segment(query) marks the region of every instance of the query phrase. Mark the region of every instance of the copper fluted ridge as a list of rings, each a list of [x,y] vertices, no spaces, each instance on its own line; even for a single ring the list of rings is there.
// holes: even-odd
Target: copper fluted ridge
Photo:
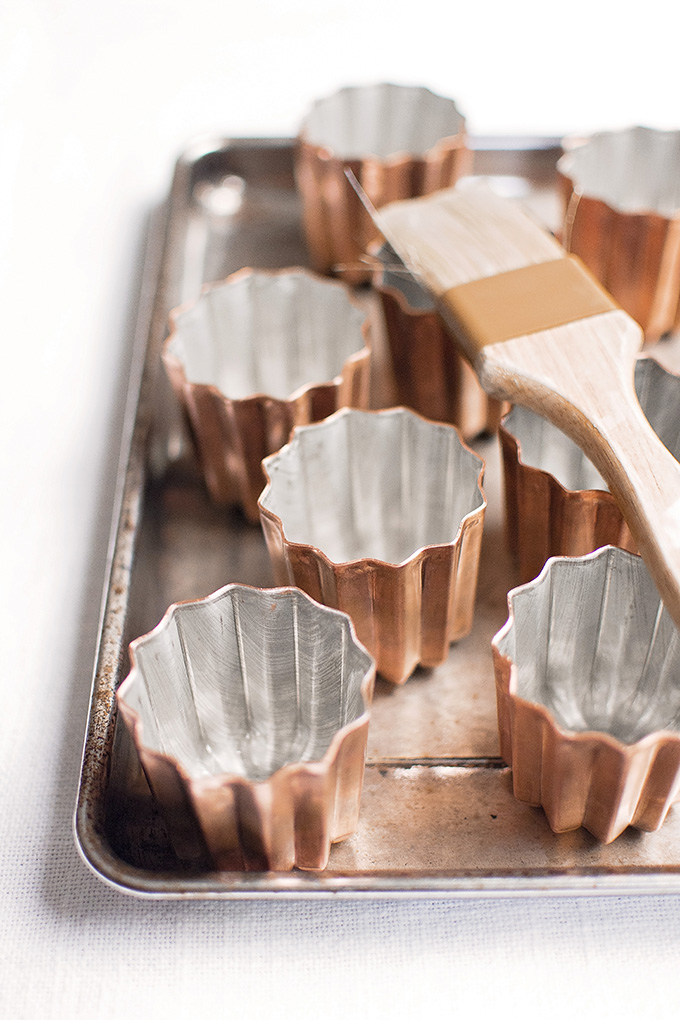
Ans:
[[[644,127],[635,127],[624,130],[598,133],[580,142],[565,140],[565,153],[558,164],[564,200],[563,242],[567,249],[579,255],[617,301],[643,328],[647,342],[654,341],[677,326],[680,291],[680,179],[677,168],[680,161],[680,131],[662,131]]]
[[[404,683],[418,664],[432,668],[446,659],[450,644],[466,635],[472,626],[481,540],[486,503],[482,488],[483,461],[465,446],[451,425],[431,422],[402,407],[376,412],[343,409],[322,423],[294,429],[290,443],[263,463],[268,482],[259,502],[262,524],[277,583],[295,584],[326,605],[342,609],[352,617],[359,639],[374,657],[379,673],[394,684]]]
[[[192,859],[200,846],[214,867],[221,870],[259,870],[322,869],[327,865],[331,844],[351,834],[357,825],[375,667],[370,656],[357,640],[349,617],[318,604],[296,588],[258,589],[233,583],[202,600],[172,605],[155,630],[131,643],[131,671],[117,693],[120,712],[131,733],[144,770],[178,856]]]
[[[512,768],[514,794],[520,801],[543,808],[552,829],[558,834],[584,826],[603,843],[610,843],[629,826],[652,832],[660,827],[680,791],[680,635],[663,606],[641,558],[614,547],[606,547],[581,558],[551,558],[535,581],[509,592],[509,619],[492,641],[494,658],[501,755]]]
[[[343,89],[314,103],[299,132],[296,148],[296,176],[303,207],[303,223],[313,266],[321,272],[340,272],[351,283],[370,279],[370,269],[363,264],[369,244],[376,236],[376,227],[346,178],[346,170],[352,171],[375,207],[397,199],[415,197],[449,186],[471,169],[471,155],[468,149],[465,121],[452,99],[437,95],[425,88],[384,83]]]
[[[473,369],[460,353],[429,295],[406,269],[389,245],[384,244],[376,251],[377,267],[374,279],[374,286],[381,300],[399,403],[431,419],[455,425],[467,441],[484,432],[493,432],[497,430],[504,405],[484,393]]]
[[[526,582],[536,577],[550,556],[580,556],[605,545],[616,545],[635,553],[636,546],[617,504],[598,472],[580,449],[565,434],[531,411],[517,406],[503,419],[499,430],[505,493],[506,528],[509,547],[518,564],[520,581]],[[652,358],[642,356],[635,366],[635,387],[642,409],[662,441],[676,458],[680,458],[680,377],[666,370]]]
[[[204,287],[197,299],[171,312],[171,332],[163,348],[163,360],[174,389],[189,418],[209,494],[216,503],[240,506],[252,523],[260,520],[256,501],[265,484],[260,461],[286,442],[294,425],[323,419],[342,406],[367,406],[369,397],[370,349],[370,321],[343,283],[322,278],[304,269],[294,267],[281,270],[243,269],[224,280]]]

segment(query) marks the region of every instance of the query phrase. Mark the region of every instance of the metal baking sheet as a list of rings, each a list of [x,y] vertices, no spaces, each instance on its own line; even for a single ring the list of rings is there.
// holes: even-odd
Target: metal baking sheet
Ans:
[[[333,848],[328,869],[322,873],[216,873],[199,860],[184,863],[175,857],[123,725],[117,722],[114,691],[128,670],[127,642],[154,627],[172,601],[201,597],[233,580],[265,587],[273,583],[262,533],[237,513],[210,505],[198,471],[193,448],[159,361],[170,308],[196,295],[202,283],[221,278],[243,266],[277,267],[307,263],[293,174],[293,145],[291,139],[209,139],[193,146],[178,160],[167,205],[159,211],[148,244],[106,586],[75,820],[76,841],[85,860],[102,879],[126,892],[153,897],[209,898],[357,896],[437,896],[680,892],[680,811],[673,809],[661,831],[647,835],[630,829],[609,846],[602,846],[585,830],[555,836],[541,811],[513,800],[510,772],[499,757],[490,639],[507,617],[506,592],[517,580],[505,548],[498,449],[495,437],[474,444],[487,463],[485,482],[488,504],[474,629],[470,636],[452,647],[447,663],[434,670],[419,669],[403,688],[378,680],[371,724],[360,824],[355,835]],[[476,140],[475,172],[493,176],[505,193],[523,198],[550,226],[558,221],[554,166],[560,150],[553,140]],[[393,388],[377,303],[366,291],[363,296],[376,319],[372,405],[378,407],[393,403]]]

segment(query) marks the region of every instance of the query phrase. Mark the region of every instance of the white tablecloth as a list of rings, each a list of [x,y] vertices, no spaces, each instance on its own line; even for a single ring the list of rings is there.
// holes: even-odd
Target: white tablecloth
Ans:
[[[11,1018],[278,1016],[491,1016],[521,1008],[533,1016],[672,1016],[679,1006],[680,899],[668,897],[422,901],[252,902],[151,903],[126,897],[98,881],[76,855],[71,828],[92,672],[145,212],[165,193],[176,155],[191,138],[207,131],[235,135],[290,135],[312,99],[349,82],[387,80],[422,83],[457,98],[475,133],[559,135],[636,122],[670,126],[677,117],[678,7],[656,0],[634,7],[577,2],[559,9],[543,2],[449,5],[318,0],[251,0],[243,5],[207,0],[122,0],[105,6],[80,0],[7,0],[0,8],[0,261],[2,361],[2,645],[0,889],[0,1016]]]

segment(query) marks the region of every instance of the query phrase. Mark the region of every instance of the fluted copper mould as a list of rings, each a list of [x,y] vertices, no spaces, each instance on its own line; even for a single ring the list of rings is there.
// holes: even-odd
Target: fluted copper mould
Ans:
[[[436,309],[430,296],[408,271],[388,244],[383,244],[375,253],[377,264],[374,285],[381,301],[399,403],[431,419],[455,425],[467,441],[484,432],[496,432],[504,405],[485,394],[474,371],[461,354]]]
[[[609,843],[629,826],[650,832],[659,828],[680,792],[680,635],[665,609],[641,558],[610,545],[583,557],[550,559],[537,579],[508,594],[509,619],[493,640],[501,755],[512,768],[514,794],[520,801],[543,808],[552,829],[559,834],[583,826],[602,842]]]
[[[203,844],[214,867],[221,870],[257,870],[324,869],[332,843],[343,839],[356,829],[375,670],[372,659],[357,640],[348,616],[320,605],[294,588],[260,589],[232,583],[204,599],[172,605],[157,628],[131,643],[131,671],[117,692],[119,710],[132,735],[140,760],[179,857],[192,857],[196,843]]]
[[[567,249],[579,255],[617,301],[643,328],[647,342],[655,341],[678,325],[680,283],[680,131],[663,131],[645,127],[634,127],[623,130],[598,133],[584,140],[564,140],[565,153],[558,163],[565,208],[563,242]]]
[[[636,546],[614,498],[593,465],[570,439],[544,419],[517,405],[502,421],[499,431],[501,446],[505,494],[506,528],[509,546],[518,564],[520,582],[526,582],[536,577],[550,556],[580,556],[605,545],[614,545],[635,552]],[[656,432],[673,455],[680,459],[680,431],[677,424],[680,411],[680,376],[668,371],[651,357],[641,357],[635,366],[635,387],[642,409]]]
[[[350,283],[370,280],[370,269],[362,265],[370,241],[376,237],[376,230],[363,205],[346,178],[346,170],[351,170],[376,208],[394,199],[414,197],[451,185],[471,168],[471,156],[468,149],[465,121],[453,100],[419,87],[382,83],[376,85],[347,87],[314,103],[301,127],[296,144],[296,175],[303,208],[303,222],[312,263],[321,272],[341,272]]]
[[[486,503],[482,488],[483,461],[463,444],[457,431],[450,425],[431,422],[402,407],[376,412],[342,409],[321,423],[295,429],[289,444],[263,462],[268,481],[260,500],[262,524],[277,583],[296,584],[320,602],[346,611],[352,618],[360,640],[374,657],[379,674],[395,684],[402,684],[419,664],[430,668],[446,660],[450,643],[468,634],[472,624],[483,522]]]
[[[370,321],[343,283],[317,276],[306,269],[293,267],[270,271],[245,268],[219,282],[205,286],[197,299],[172,311],[170,319],[171,331],[161,355],[177,396],[187,411],[210,495],[217,504],[238,504],[253,523],[260,520],[256,501],[265,483],[260,461],[288,440],[292,426],[322,419],[343,405],[366,407],[369,397],[370,346]]]

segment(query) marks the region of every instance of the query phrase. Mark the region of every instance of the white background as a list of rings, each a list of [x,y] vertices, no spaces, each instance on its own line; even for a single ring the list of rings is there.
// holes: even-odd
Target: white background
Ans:
[[[97,882],[76,856],[71,831],[104,568],[143,215],[166,191],[176,154],[197,134],[292,135],[311,100],[344,84],[388,80],[425,85],[456,98],[476,134],[560,134],[639,123],[680,127],[678,72],[679,17],[675,0],[623,3],[470,0],[469,4],[340,0],[115,0],[5,0],[0,5],[0,294],[2,462],[0,508],[2,673],[0,679],[0,1014],[9,1018],[407,1016],[489,1017],[521,1010],[530,1016],[672,1016],[679,1006],[680,899],[665,898],[301,904],[149,903],[129,899]]]

